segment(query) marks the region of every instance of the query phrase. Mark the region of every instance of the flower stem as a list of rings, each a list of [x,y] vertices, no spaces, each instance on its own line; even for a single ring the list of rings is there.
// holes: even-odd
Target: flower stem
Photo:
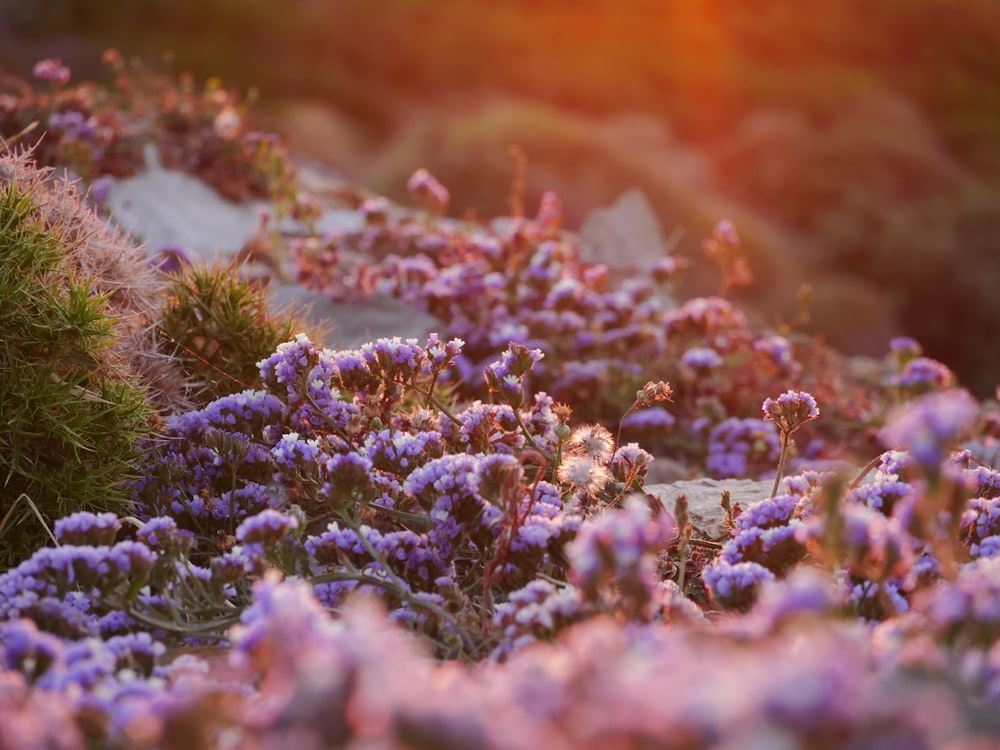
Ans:
[[[782,432],[781,452],[775,478],[770,497],[774,498],[777,494],[780,482],[783,475],[788,449],[791,442],[790,433],[786,432]]]

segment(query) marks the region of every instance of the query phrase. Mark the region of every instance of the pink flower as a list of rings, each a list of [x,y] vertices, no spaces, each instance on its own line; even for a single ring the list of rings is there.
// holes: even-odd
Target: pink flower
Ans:
[[[71,74],[70,69],[66,66],[57,58],[48,58],[40,61],[36,63],[33,69],[33,75],[40,80],[44,80],[63,85],[67,83],[70,79]]]

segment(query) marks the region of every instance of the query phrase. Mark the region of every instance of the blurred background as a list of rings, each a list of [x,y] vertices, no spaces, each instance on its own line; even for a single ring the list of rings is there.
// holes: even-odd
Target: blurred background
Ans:
[[[40,57],[60,57],[79,80],[107,75],[99,60],[106,47],[257,94],[257,108],[299,153],[378,193],[405,201],[405,178],[425,166],[452,190],[452,215],[487,217],[507,213],[517,167],[509,146],[516,145],[526,158],[526,209],[532,214],[543,191],[554,188],[564,200],[567,228],[575,229],[591,209],[610,204],[625,190],[638,186],[648,198],[666,234],[680,236],[678,251],[695,259],[717,220],[730,218],[746,244],[757,281],[744,297],[768,322],[793,318],[800,282],[812,284],[812,326],[845,352],[882,355],[891,335],[910,334],[980,396],[990,395],[1000,380],[1000,7],[998,0],[842,0],[802,4],[783,0],[508,0],[490,3],[460,0],[0,0],[0,69],[26,76]]]

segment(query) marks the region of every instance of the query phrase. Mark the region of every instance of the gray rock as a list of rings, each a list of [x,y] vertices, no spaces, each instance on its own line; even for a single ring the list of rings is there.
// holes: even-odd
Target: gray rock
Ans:
[[[430,333],[436,332],[444,336],[446,328],[438,319],[419,309],[388,295],[376,293],[366,299],[353,302],[333,302],[323,294],[309,291],[292,284],[278,284],[271,287],[272,310],[297,310],[303,318],[314,325],[325,337],[325,342],[315,342],[336,349],[352,349],[377,338],[415,338],[421,343],[425,342]]]
[[[579,231],[580,259],[588,263],[605,263],[613,267],[635,270],[645,269],[655,260],[664,256],[667,252],[661,226],[645,193],[635,187],[621,195],[612,206],[596,209],[585,217]]]
[[[146,245],[147,254],[153,254],[166,246],[176,245],[209,263],[234,255],[255,233],[259,224],[259,211],[269,205],[265,202],[232,203],[223,198],[213,189],[197,178],[182,171],[162,168],[154,147],[146,149],[147,169],[134,176],[114,181],[109,191],[108,205],[116,223]]]
[[[677,498],[682,492],[687,498],[690,518],[693,525],[712,536],[723,534],[722,525],[725,515],[720,503],[722,492],[728,489],[732,504],[739,503],[744,509],[755,503],[770,497],[773,482],[744,479],[729,479],[719,480],[707,478],[699,478],[664,484],[645,485],[645,491],[659,499],[668,511],[672,512]]]

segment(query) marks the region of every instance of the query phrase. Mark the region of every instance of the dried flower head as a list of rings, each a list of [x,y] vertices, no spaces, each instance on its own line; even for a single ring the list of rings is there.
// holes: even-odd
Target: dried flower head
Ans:
[[[635,407],[640,408],[650,406],[655,403],[665,401],[672,401],[673,392],[670,384],[664,381],[648,381],[636,394]]]
[[[605,487],[611,476],[606,466],[585,455],[565,455],[557,471],[557,476],[560,482],[571,486],[573,490],[579,491],[592,498]]]
[[[605,465],[610,458],[614,449],[614,439],[610,432],[604,427],[597,424],[581,426],[574,430],[567,443],[565,449],[568,454],[584,456],[600,462]]]

